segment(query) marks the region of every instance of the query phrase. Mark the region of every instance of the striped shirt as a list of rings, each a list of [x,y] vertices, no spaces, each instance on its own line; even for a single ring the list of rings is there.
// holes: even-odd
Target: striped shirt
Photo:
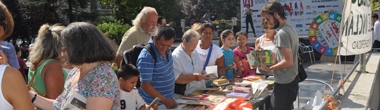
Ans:
[[[150,40],[150,44],[153,48],[157,57],[157,61],[155,67],[154,64],[154,60],[151,54],[145,49],[143,49],[139,55],[137,62],[137,67],[140,72],[140,81],[143,82],[150,82],[151,85],[162,95],[166,97],[171,99],[173,98],[175,81],[175,77],[173,67],[173,61],[171,53],[171,49],[167,51],[168,58],[163,57],[158,51],[152,42]],[[154,98],[156,97],[150,97],[140,86],[139,91],[139,92],[142,97],[146,103],[151,103]]]

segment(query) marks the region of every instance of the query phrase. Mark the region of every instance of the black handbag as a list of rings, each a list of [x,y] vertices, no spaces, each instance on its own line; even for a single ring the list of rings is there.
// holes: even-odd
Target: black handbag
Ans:
[[[303,64],[303,60],[300,56],[300,54],[297,54],[298,60],[298,73],[297,78],[298,76],[299,82],[300,82],[304,81],[307,77],[306,71],[305,70],[302,64]]]

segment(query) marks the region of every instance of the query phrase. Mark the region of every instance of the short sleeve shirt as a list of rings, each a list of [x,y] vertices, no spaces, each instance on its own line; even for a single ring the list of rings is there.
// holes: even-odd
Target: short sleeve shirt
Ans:
[[[224,48],[220,48],[224,56],[224,66],[227,67],[233,64],[234,60],[234,54],[232,50],[231,49],[225,50]],[[233,70],[226,70],[226,75],[227,79],[231,79],[234,78]]]
[[[172,54],[173,56],[173,64],[175,76],[176,80],[177,80],[180,75],[184,75],[196,73],[202,73],[203,67],[204,66],[200,59],[200,58],[197,52],[195,51],[192,52],[191,56],[188,55],[183,49],[181,45],[183,44],[181,44],[174,50]],[[199,88],[205,88],[205,81],[203,80],[201,81],[193,81],[187,84],[185,94],[190,94],[197,90]]]
[[[216,65],[216,60],[221,57],[223,56],[223,54],[221,50],[220,51],[220,47],[214,44],[213,45],[212,43],[213,47],[209,61],[207,65],[208,66]],[[198,45],[196,47],[195,52],[196,50],[199,55],[201,61],[203,65],[205,64],[207,57],[210,48],[209,48],[205,50],[200,48],[200,44],[201,42],[199,39]]]
[[[140,107],[146,104],[144,100],[142,98],[138,92],[138,90],[136,89],[131,90],[133,91],[128,92],[121,90],[120,89],[121,94],[120,103],[121,110],[139,110]]]
[[[120,88],[119,83],[117,79],[117,77],[110,65],[107,64],[107,62],[105,62],[97,66],[92,70],[89,72],[82,78],[72,86],[71,87],[71,83],[79,71],[79,69],[78,68],[74,68],[68,76],[64,85],[65,89],[62,93],[62,94],[58,96],[54,103],[53,103],[55,110],[60,110],[67,104],[71,102],[68,102],[72,97],[74,93],[78,93],[84,97],[86,98],[95,97],[103,97],[112,100],[113,104],[111,109],[114,110],[119,110],[120,108]]]
[[[233,51],[234,53],[234,57],[238,57],[239,61],[244,59],[247,60],[247,56],[246,55],[250,53],[250,51],[254,49],[255,48],[251,47],[247,46],[247,51],[248,52],[244,53],[238,48],[240,47],[236,47]],[[257,72],[253,69],[244,69],[239,76],[242,77],[248,76],[251,75],[255,75],[256,73]]]
[[[276,62],[279,62],[284,59],[282,53],[280,52],[281,48],[290,48],[292,52],[293,62],[294,62],[293,66],[284,69],[278,70],[274,70],[274,74],[275,82],[278,83],[283,84],[287,84],[293,81],[294,79],[298,74],[298,64],[297,66],[298,58],[297,59],[299,40],[298,35],[295,31],[293,27],[287,23],[284,23],[279,29],[276,35],[277,35],[275,42],[276,47],[278,48],[276,53]]]
[[[139,55],[138,59],[137,60],[137,67],[140,73],[140,81],[143,82],[150,82],[151,85],[162,95],[168,98],[173,98],[174,92],[175,81],[175,77],[173,69],[173,61],[170,49],[166,53],[168,57],[166,58],[160,54],[154,45],[154,43],[150,41],[149,43],[152,47],[155,52],[157,59],[156,64],[154,64],[154,60],[151,54],[144,48]],[[152,97],[149,95],[142,89],[143,85],[141,85],[139,92],[141,96],[144,100],[147,103],[151,103],[154,99],[156,97]]]

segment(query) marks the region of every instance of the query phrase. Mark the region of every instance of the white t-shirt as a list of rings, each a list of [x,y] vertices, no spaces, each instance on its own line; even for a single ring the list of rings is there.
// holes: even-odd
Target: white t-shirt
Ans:
[[[223,54],[219,46],[218,46],[214,44],[213,43],[213,47],[209,61],[207,65],[208,66],[216,65],[216,60],[221,57],[223,56]],[[209,48],[205,50],[200,48],[200,44],[201,42],[199,39],[198,45],[196,47],[195,52],[196,50],[199,55],[200,59],[203,65],[204,64],[205,64],[209,50],[211,48]]]
[[[128,92],[121,90],[120,91],[121,96],[120,99],[121,110],[139,110],[141,106],[142,106],[147,103],[145,103],[145,102],[139,94],[137,90],[138,89],[134,89],[130,92]]]
[[[373,35],[375,40],[380,41],[380,20],[376,20],[374,24],[374,26]]]

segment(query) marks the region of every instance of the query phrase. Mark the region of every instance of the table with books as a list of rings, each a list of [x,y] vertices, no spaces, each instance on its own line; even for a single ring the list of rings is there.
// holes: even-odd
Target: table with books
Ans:
[[[213,84],[208,88],[200,88],[191,95],[187,96],[177,96],[176,101],[180,106],[173,110],[212,110],[231,109],[238,110],[243,108],[243,107],[251,109],[259,108],[260,109],[264,109],[269,107],[271,90],[272,86],[274,82],[273,80],[267,80],[263,79],[263,76],[258,75],[256,76],[250,76],[240,79],[235,82],[230,82],[224,79],[219,79],[213,80]],[[162,104],[158,109],[166,109]]]
[[[260,110],[269,109],[270,105],[270,97],[274,82],[273,80],[266,80],[264,75],[253,75],[241,78],[237,78],[230,82],[226,79],[215,79],[211,81],[212,85],[207,88],[200,88],[192,94],[187,96],[177,96],[175,101],[180,105],[174,110],[241,110],[244,108],[252,109],[259,108]],[[268,66],[273,65],[274,61],[271,50],[260,50],[258,51],[253,51],[249,54],[247,54],[247,60],[243,59],[237,64],[235,69],[239,70],[252,69],[263,64]],[[218,77],[217,73],[217,66],[207,66],[205,72],[206,72],[205,76],[214,78]],[[162,104],[158,109],[167,109]]]

